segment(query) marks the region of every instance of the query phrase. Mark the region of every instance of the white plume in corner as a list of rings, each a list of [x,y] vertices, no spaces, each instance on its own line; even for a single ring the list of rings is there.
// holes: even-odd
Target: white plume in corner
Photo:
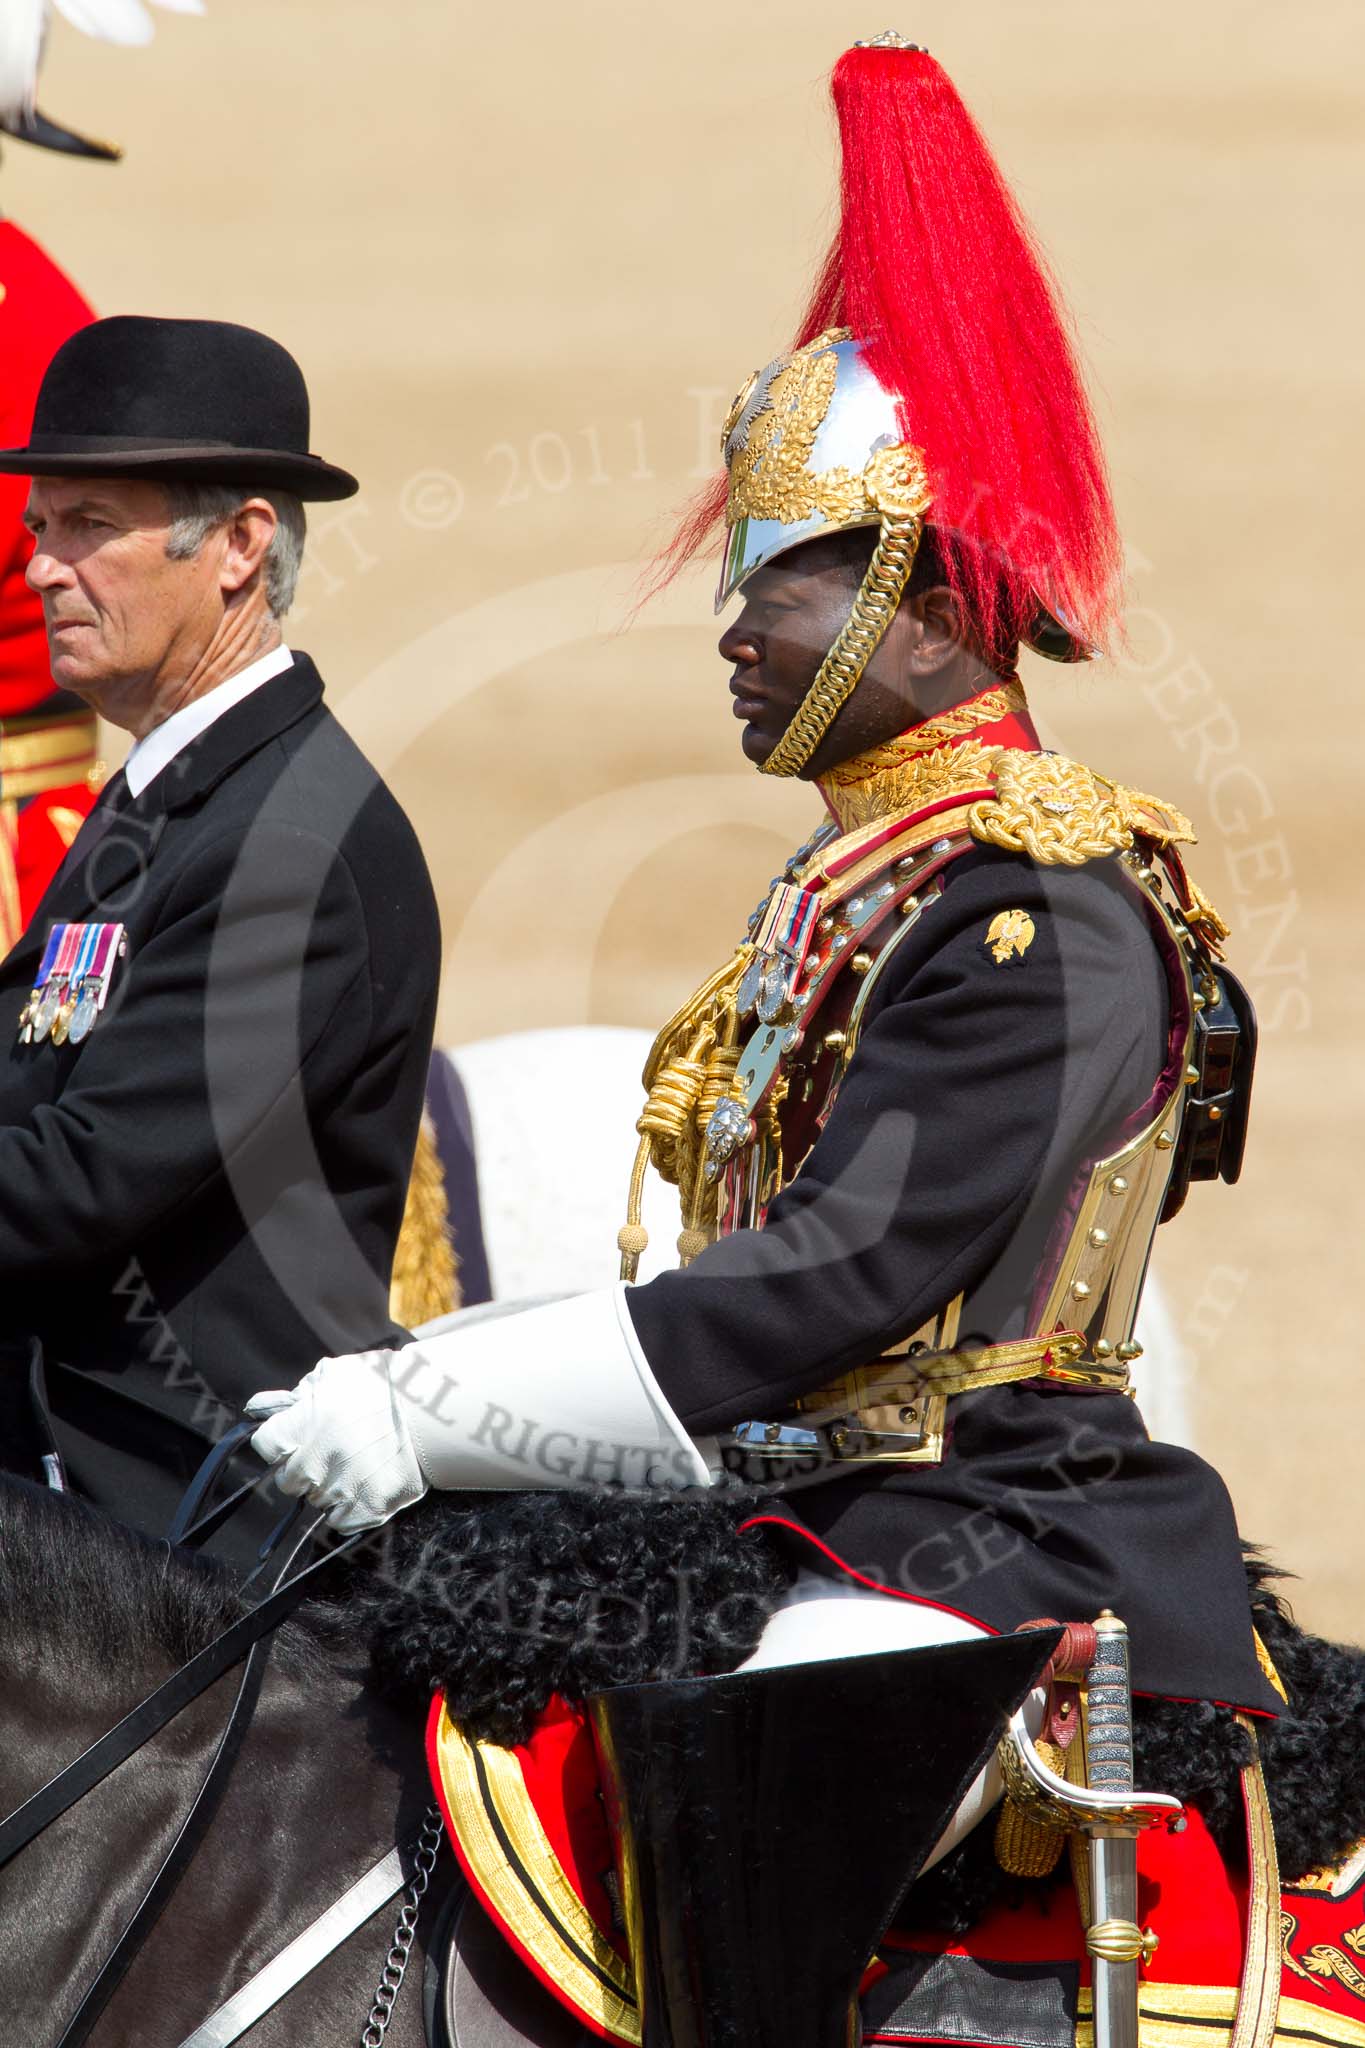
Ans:
[[[0,0],[0,122],[31,113],[47,18],[47,0]]]
[[[55,5],[64,18],[76,28],[95,38],[127,46],[141,45],[150,41],[154,33],[154,22],[143,0],[55,0]],[[153,0],[155,4],[168,11],[186,14],[203,14],[203,0]],[[0,0],[0,6],[7,5],[9,0]]]

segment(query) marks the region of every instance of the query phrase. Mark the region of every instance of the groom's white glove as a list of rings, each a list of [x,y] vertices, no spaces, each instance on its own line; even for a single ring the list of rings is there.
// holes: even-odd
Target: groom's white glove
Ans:
[[[330,1525],[347,1532],[378,1525],[421,1497],[427,1487],[521,1490],[608,1482],[665,1488],[708,1484],[712,1475],[704,1450],[689,1438],[657,1385],[626,1308],[623,1284],[416,1341],[396,1352],[376,1351],[323,1360],[290,1392],[261,1393],[247,1403],[247,1414],[269,1417],[251,1440],[285,1494],[305,1495],[328,1512]]]

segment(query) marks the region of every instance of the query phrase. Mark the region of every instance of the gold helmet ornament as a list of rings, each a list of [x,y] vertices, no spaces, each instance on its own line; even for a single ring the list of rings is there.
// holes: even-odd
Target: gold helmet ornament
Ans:
[[[1119,604],[1121,552],[1099,439],[1046,263],[987,145],[944,71],[926,51],[889,31],[844,53],[831,80],[843,155],[841,221],[794,346],[752,375],[735,400],[723,432],[724,477],[700,499],[668,553],[666,574],[683,564],[723,517],[726,535],[717,610],[763,565],[810,540],[866,526],[877,534],[851,613],[763,772],[799,775],[858,681],[908,586],[926,521],[935,529],[936,561],[959,597],[988,658],[1005,673],[1020,640],[1054,659],[1079,660],[1103,649]]]

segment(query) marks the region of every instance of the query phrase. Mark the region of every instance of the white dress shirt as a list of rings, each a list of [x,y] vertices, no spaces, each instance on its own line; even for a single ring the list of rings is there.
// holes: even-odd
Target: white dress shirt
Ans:
[[[187,745],[256,689],[293,665],[291,649],[282,645],[183,707],[132,745],[123,767],[130,793],[135,800]]]

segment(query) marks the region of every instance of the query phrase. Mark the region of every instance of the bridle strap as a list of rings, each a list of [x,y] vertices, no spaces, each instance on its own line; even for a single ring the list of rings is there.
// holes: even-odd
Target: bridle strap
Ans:
[[[315,1590],[318,1578],[363,1539],[353,1535],[314,1563],[289,1576],[298,1559],[306,1554],[326,1516],[317,1514],[271,1576],[268,1594],[173,1674],[116,1725],[0,1822],[0,1869],[243,1659],[246,1664],[211,1762],[163,1860],[129,1920],[59,2037],[56,2048],[82,2048],[202,1843],[220,1803],[255,1712],[276,1628]],[[240,1487],[214,1510],[203,1511],[232,1454],[257,1426],[248,1422],[230,1430],[204,1461],[172,1524],[171,1544],[194,1547],[217,1529],[255,1486]],[[246,1586],[261,1574],[290,1539],[304,1506],[299,1502],[268,1538]]]
[[[280,1615],[255,1637],[247,1649],[246,1666],[210,1765],[167,1853],[150,1884],[60,2036],[55,2048],[82,2048],[203,1842],[229,1782],[235,1762],[251,1725]],[[318,1515],[298,1539],[275,1574],[275,1590],[244,1619],[253,1622],[281,1595],[301,1597],[296,1590],[316,1572],[317,1565],[288,1578],[297,1557],[306,1553],[323,1518]],[[271,1546],[287,1538],[292,1521],[280,1528]],[[156,1693],[134,1714],[145,1712],[160,1696]],[[200,1661],[195,1659],[176,1676],[181,1679]],[[319,1564],[329,1565],[339,1553],[333,1552]],[[227,1636],[220,1636],[209,1652],[223,1645]]]
[[[256,1420],[245,1420],[230,1427],[206,1455],[182,1497],[167,1532],[167,1541],[174,1547],[198,1547],[227,1520],[232,1512],[270,1476],[263,1470],[257,1479],[239,1487],[208,1514],[202,1512],[219,1479],[236,1453],[261,1426]]]
[[[55,2048],[82,2048],[202,1843],[227,1786],[240,1748],[252,1721],[273,1642],[269,1636],[252,1646],[227,1720],[208,1770],[164,1860],[59,2038]]]
[[[185,1664],[116,1725],[18,1807],[0,1825],[0,1869],[122,1763],[244,1656],[316,1590],[316,1581],[362,1539],[355,1535],[278,1587]]]

